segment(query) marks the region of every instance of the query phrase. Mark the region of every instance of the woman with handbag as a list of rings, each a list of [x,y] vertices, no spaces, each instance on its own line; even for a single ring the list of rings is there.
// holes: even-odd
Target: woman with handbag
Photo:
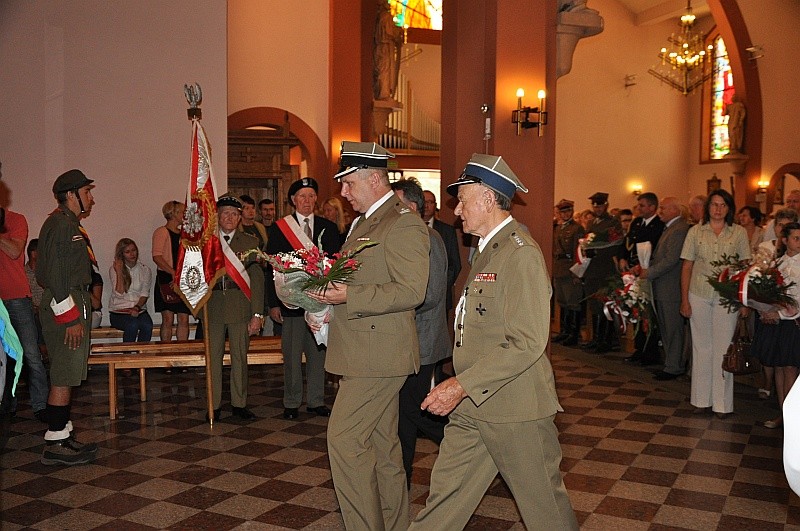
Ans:
[[[178,340],[187,340],[189,333],[189,315],[190,311],[186,305],[173,289],[172,285],[176,264],[180,239],[181,225],[186,205],[177,201],[169,201],[162,207],[162,213],[166,220],[166,224],[156,229],[152,239],[152,257],[157,267],[156,282],[154,293],[154,305],[155,311],[160,312],[162,317],[160,332],[160,341],[171,341],[173,333],[173,321],[177,315],[177,327],[175,335]]]
[[[800,328],[798,307],[779,307],[775,311],[761,312],[761,321],[763,325],[759,329],[754,340],[752,352],[758,356],[763,366],[774,367],[775,377],[775,387],[779,405],[782,411],[785,399],[797,378],[800,365]],[[793,222],[784,225],[780,234],[785,252],[781,258],[778,268],[787,283],[796,283],[787,292],[800,306],[800,223]],[[763,426],[772,429],[782,426],[783,418],[782,414],[774,419],[765,421]]]
[[[711,263],[722,259],[723,255],[737,255],[741,259],[749,259],[751,255],[750,246],[745,229],[734,224],[735,206],[733,198],[727,191],[720,189],[712,192],[705,202],[703,221],[690,229],[684,242],[681,254],[683,261],[681,276],[681,304],[680,313],[690,321],[692,344],[691,404],[695,407],[694,413],[704,413],[711,410],[720,418],[725,418],[733,412],[733,374],[721,370],[722,362],[734,333],[737,317],[720,304],[719,296],[706,279],[715,271]],[[743,308],[741,313],[747,313],[747,308]]]

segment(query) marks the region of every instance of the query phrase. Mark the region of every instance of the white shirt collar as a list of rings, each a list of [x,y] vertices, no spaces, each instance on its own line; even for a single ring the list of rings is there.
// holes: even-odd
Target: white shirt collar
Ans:
[[[228,233],[227,233],[221,229],[220,230],[220,234],[222,237],[227,236],[231,239],[232,239],[235,232],[236,232],[235,230]]]
[[[434,227],[434,222],[435,216],[433,216],[426,222],[429,227],[432,228]]]
[[[665,224],[665,228],[669,227],[670,226],[680,218],[680,216],[676,216],[676,217],[670,220]]]
[[[371,205],[364,215],[365,220],[370,217],[374,212],[394,195],[394,191],[391,190]]]
[[[500,223],[485,237],[479,239],[478,246],[478,251],[483,252],[484,248],[494,235],[496,235],[501,229],[507,225],[513,220],[513,216],[510,215]]]
[[[644,218],[643,225],[645,226],[649,225],[649,223],[658,215],[656,214],[655,214],[650,217],[645,219]]]

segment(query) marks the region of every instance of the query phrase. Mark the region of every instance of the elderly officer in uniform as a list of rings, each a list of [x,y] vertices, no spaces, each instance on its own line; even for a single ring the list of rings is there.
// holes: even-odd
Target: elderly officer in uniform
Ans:
[[[88,236],[79,221],[90,214],[93,205],[92,182],[80,170],[74,169],[64,173],[56,179],[52,189],[59,207],[51,213],[42,226],[39,237],[36,279],[44,289],[40,311],[43,333],[49,354],[51,383],[46,409],[46,418],[49,428],[44,437],[46,442],[41,460],[43,464],[75,465],[89,462],[96,457],[97,444],[82,444],[75,439],[70,418],[71,389],[80,385],[87,375],[87,364],[90,346],[91,305],[88,289],[91,282],[92,266],[97,263]]]
[[[554,417],[561,410],[555,390],[553,371],[545,352],[548,340],[550,280],[540,247],[510,214],[511,200],[517,190],[528,191],[501,157],[474,153],[459,180],[447,187],[459,201],[454,213],[462,218],[464,231],[480,237],[463,295],[456,309],[456,338],[453,363],[457,375],[436,386],[422,404],[422,408],[439,415],[451,414],[432,474],[429,498],[410,529],[463,529],[499,471],[509,487],[528,529],[578,529],[578,525],[559,470],[561,454]]]
[[[337,285],[315,295],[316,299],[333,305],[325,370],[342,376],[328,426],[327,438],[332,478],[346,529],[406,529],[408,522],[408,495],[398,436],[399,392],[408,375],[419,370],[419,347],[414,317],[416,307],[423,303],[428,279],[430,242],[427,228],[421,217],[405,206],[391,189],[387,169],[387,159],[393,155],[377,144],[344,141],[341,150],[341,168],[334,178],[342,181],[341,195],[361,214],[354,222],[342,250],[353,249],[365,241],[378,242],[355,256],[362,264],[349,283]]]
[[[214,420],[218,420],[221,412],[222,378],[222,366],[225,347],[226,330],[229,339],[231,356],[230,383],[231,404],[233,416],[246,421],[254,420],[255,416],[247,407],[248,374],[247,357],[250,336],[259,332],[263,324],[264,278],[261,266],[253,261],[246,268],[238,257],[243,253],[259,246],[258,238],[237,229],[241,218],[242,204],[238,198],[226,193],[217,200],[219,237],[225,256],[226,274],[214,284],[208,306],[208,323],[204,323],[210,341],[212,385]],[[247,285],[248,277],[250,293],[249,297],[243,290]]]
[[[560,333],[552,340],[565,346],[574,346],[578,344],[582,317],[580,302],[583,297],[583,290],[581,281],[570,269],[575,263],[575,254],[579,239],[584,236],[584,228],[573,219],[574,207],[574,202],[563,198],[556,206],[559,224],[554,227],[553,246],[553,280],[556,301],[560,307]]]
[[[290,309],[281,303],[276,292],[272,269],[268,266],[266,284],[269,313],[272,320],[283,324],[282,341],[282,350],[284,357],[284,409],[283,418],[289,420],[298,418],[303,395],[302,353],[306,355],[307,411],[328,418],[330,411],[324,402],[325,368],[326,346],[317,344],[304,319],[303,309]],[[317,199],[318,183],[312,178],[306,177],[296,181],[289,187],[288,198],[295,211],[272,224],[268,230],[267,253],[273,254],[316,246],[321,240],[322,250],[331,254],[338,252],[341,246],[337,225],[322,217],[313,215]]]

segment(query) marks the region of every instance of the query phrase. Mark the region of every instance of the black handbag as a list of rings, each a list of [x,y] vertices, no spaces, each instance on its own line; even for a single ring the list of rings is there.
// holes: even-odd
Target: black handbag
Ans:
[[[733,337],[722,362],[722,369],[727,372],[737,375],[752,374],[760,371],[762,366],[756,357],[750,355],[752,341],[747,330],[746,321],[744,318],[739,318]]]

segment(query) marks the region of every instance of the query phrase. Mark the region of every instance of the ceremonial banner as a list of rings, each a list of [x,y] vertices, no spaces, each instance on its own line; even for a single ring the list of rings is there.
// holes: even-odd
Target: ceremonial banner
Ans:
[[[187,194],[186,207],[181,233],[181,239],[176,270],[177,277],[174,281],[176,290],[187,304],[195,316],[211,295],[211,288],[220,276],[225,275],[225,260],[218,235],[216,202],[217,196],[208,142],[203,128],[198,118],[192,118],[192,130],[191,170]]]

